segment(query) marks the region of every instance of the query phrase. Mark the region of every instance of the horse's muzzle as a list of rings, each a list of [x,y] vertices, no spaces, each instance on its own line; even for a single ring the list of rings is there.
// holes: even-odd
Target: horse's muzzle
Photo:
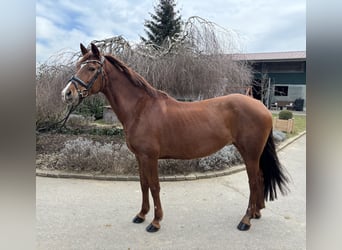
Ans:
[[[68,104],[75,104],[79,102],[79,95],[78,95],[75,90],[73,94],[73,92],[70,87],[71,87],[72,83],[70,81],[64,89],[63,89],[61,93],[62,97],[62,101]]]

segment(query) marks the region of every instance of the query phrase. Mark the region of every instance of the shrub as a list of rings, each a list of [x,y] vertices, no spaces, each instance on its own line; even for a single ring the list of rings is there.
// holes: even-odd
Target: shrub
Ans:
[[[101,94],[97,95],[95,95],[85,98],[76,110],[76,112],[85,116],[93,116],[95,119],[96,120],[103,118],[103,107],[105,103],[105,97]]]
[[[134,155],[130,152],[125,144],[118,144],[106,143],[102,144],[85,138],[80,137],[75,140],[67,141],[60,153],[60,158],[58,162],[58,166],[65,169],[76,171],[91,171],[103,173],[126,174],[137,174],[137,169]]]
[[[159,172],[164,175],[187,174],[194,172],[202,172],[218,170],[222,170],[226,168],[243,163],[243,160],[241,156],[234,145],[228,145],[223,148],[217,152],[209,156],[197,159],[189,160],[179,160],[175,159],[159,160]]]
[[[190,173],[198,171],[198,165],[199,159],[186,160],[168,159],[158,160],[158,169],[160,174],[163,175],[186,175]]]
[[[82,127],[88,126],[90,122],[91,122],[95,119],[92,117],[86,117],[82,115],[70,114],[70,115],[66,123],[69,126],[73,128]]]
[[[223,148],[217,152],[209,156],[197,159],[189,160],[179,160],[175,159],[159,160],[159,172],[163,175],[171,175],[182,174],[186,175],[192,172],[202,172],[218,170],[222,170],[229,167],[243,163],[242,157],[237,150],[235,146],[231,145],[228,145]]]
[[[287,120],[292,119],[293,115],[293,113],[291,111],[287,110],[282,110],[281,112],[280,110],[278,117],[280,118],[278,119]]]
[[[119,143],[115,144],[111,143],[99,143],[85,138],[79,137],[78,139],[66,141],[64,147],[55,158],[58,159],[57,168],[80,172],[86,171],[119,175],[138,175],[138,166],[134,154],[132,154],[124,143]],[[241,157],[237,150],[233,145],[229,145],[214,154],[204,158],[189,160],[181,160],[171,159],[159,160],[159,173],[162,175],[188,174],[192,172],[201,172],[217,170],[221,170],[234,165],[240,164],[243,162]]]
[[[201,171],[220,170],[226,168],[224,167],[236,165],[243,163],[243,160],[241,156],[234,145],[228,145],[223,148],[217,152],[209,156],[200,159],[199,163],[198,168]]]

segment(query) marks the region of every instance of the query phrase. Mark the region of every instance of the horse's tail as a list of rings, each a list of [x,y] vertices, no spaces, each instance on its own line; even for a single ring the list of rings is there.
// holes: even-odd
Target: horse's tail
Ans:
[[[284,196],[287,193],[288,189],[286,184],[289,180],[287,175],[284,172],[285,170],[280,163],[277,154],[273,138],[273,134],[272,130],[271,130],[265,146],[260,159],[260,167],[263,173],[264,183],[264,198],[267,202],[268,198],[271,201],[277,198],[277,194],[276,185]]]

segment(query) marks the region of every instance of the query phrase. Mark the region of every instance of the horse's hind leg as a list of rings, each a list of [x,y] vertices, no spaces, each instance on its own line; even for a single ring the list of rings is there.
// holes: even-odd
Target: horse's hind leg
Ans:
[[[259,168],[258,173],[256,176],[256,183],[254,186],[250,184],[250,190],[254,190],[256,186],[256,206],[255,211],[251,211],[250,217],[252,218],[250,219],[260,219],[261,217],[261,209],[265,208],[264,195],[264,184],[263,179],[262,172]],[[252,194],[250,194],[250,201],[251,203],[251,198]],[[250,208],[250,204],[249,203],[248,209]]]
[[[258,178],[259,184],[258,193],[257,204],[257,208],[256,217],[254,218],[258,219],[261,218],[261,214],[260,210],[264,208],[265,208],[264,191],[264,183],[263,174],[261,170],[259,170],[259,174]]]
[[[248,176],[249,182],[250,195],[249,200],[248,207],[246,213],[240,222],[238,226],[238,230],[245,231],[249,229],[251,225],[250,220],[253,218],[260,218],[261,216],[260,209],[261,209],[259,205],[260,205],[259,199],[261,190],[260,191],[259,170],[259,161],[257,160],[245,160],[246,168]]]

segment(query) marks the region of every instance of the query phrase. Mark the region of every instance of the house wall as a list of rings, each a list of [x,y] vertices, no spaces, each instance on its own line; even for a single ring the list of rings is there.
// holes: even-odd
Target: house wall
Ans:
[[[266,82],[266,83],[270,82],[271,86],[270,101],[272,103],[279,101],[287,101],[292,102],[299,98],[304,99],[304,108],[306,105],[306,60],[302,61],[288,61],[266,62],[268,61],[253,62],[252,65],[254,72],[254,76],[255,82]],[[277,86],[287,87],[287,91],[285,95],[281,95],[275,91]]]
[[[284,84],[275,84],[274,86],[273,84],[272,90],[273,96],[272,94],[271,101],[273,103],[279,101],[288,101],[292,102],[299,98],[304,99],[304,106],[306,106],[306,85],[302,85]],[[277,96],[274,94],[276,85],[277,86],[287,86],[288,88],[288,92],[287,96]]]

